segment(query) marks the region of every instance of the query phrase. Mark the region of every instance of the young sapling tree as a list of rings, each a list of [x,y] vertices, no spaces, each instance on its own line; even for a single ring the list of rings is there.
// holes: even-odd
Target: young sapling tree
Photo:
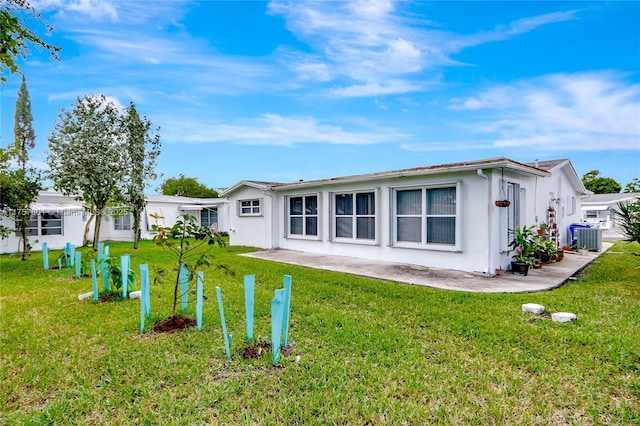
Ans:
[[[156,234],[153,239],[155,243],[171,253],[175,260],[171,268],[166,269],[155,267],[156,275],[154,283],[162,282],[169,274],[175,274],[172,316],[176,315],[178,301],[182,296],[180,289],[180,273],[182,265],[187,269],[188,288],[191,289],[197,278],[197,271],[204,266],[211,266],[209,252],[216,244],[221,247],[226,245],[220,233],[210,227],[200,226],[195,216],[183,214],[176,221],[172,227],[166,227],[156,224],[152,225],[152,229]],[[150,214],[157,221],[163,217],[156,214]]]

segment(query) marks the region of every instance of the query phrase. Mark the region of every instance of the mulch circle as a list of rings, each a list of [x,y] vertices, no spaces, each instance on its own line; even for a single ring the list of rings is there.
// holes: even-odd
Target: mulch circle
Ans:
[[[257,359],[262,358],[264,354],[271,351],[271,342],[263,341],[256,341],[240,351],[243,359]]]
[[[98,302],[101,303],[106,303],[114,301],[118,299],[121,299],[121,295],[114,293],[107,293],[109,294],[104,294],[100,296],[99,295]]]
[[[165,332],[169,333],[173,332],[187,328],[196,326],[196,321],[191,318],[187,318],[180,315],[175,315],[157,323],[154,327],[154,332]]]

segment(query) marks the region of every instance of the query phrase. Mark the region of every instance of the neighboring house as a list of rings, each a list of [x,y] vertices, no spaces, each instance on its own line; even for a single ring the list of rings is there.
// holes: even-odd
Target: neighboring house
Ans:
[[[615,211],[618,207],[618,203],[630,203],[640,199],[640,193],[618,193],[616,194],[594,194],[582,201],[581,214],[581,218],[582,222],[587,223],[592,227],[607,229],[615,228],[617,225],[616,221],[617,219]]]
[[[172,226],[180,215],[187,214],[197,217],[202,226],[211,226],[222,232],[228,232],[229,228],[228,221],[229,212],[228,200],[221,198],[202,199],[178,196],[160,195],[146,195],[147,203],[141,221],[142,239],[150,239],[154,236],[151,231],[153,224],[164,226]],[[101,239],[115,241],[133,241],[133,234],[131,228],[133,224],[133,218],[131,213],[124,211],[124,215],[117,215],[119,209],[115,208],[113,216],[107,218],[107,225],[103,224],[101,230]],[[157,220],[149,215],[158,215],[163,218]]]
[[[568,159],[525,164],[505,158],[490,159],[318,180],[289,183],[242,181],[222,192],[221,196],[229,198],[230,244],[260,247],[267,249],[279,248],[331,255],[339,255],[493,274],[498,266],[507,267],[513,254],[508,252],[509,231],[517,225],[533,225],[547,220],[549,209],[553,209],[562,244],[568,237],[568,226],[580,219],[580,198],[588,193]],[[511,202],[510,207],[500,208],[494,204],[502,190]]]
[[[73,198],[54,191],[41,191],[36,202],[31,206],[32,216],[29,232],[29,239],[34,251],[41,251],[41,243],[46,241],[50,249],[62,249],[67,242],[77,245],[82,245],[85,228],[90,216],[82,203]],[[158,221],[159,225],[172,226],[179,215],[188,214],[197,217],[201,225],[214,227],[220,232],[228,232],[229,228],[228,222],[229,210],[228,200],[220,198],[204,199],[174,196],[147,195],[147,205],[142,216],[142,239],[149,239],[153,237],[151,225],[155,224],[156,220],[148,215],[155,214],[162,216]],[[133,241],[133,218],[126,208],[108,208],[103,217],[100,236],[101,241]],[[14,233],[0,242],[0,254],[19,251],[19,237]],[[14,229],[15,223],[9,218],[0,216],[3,225]],[[93,238],[93,222],[89,231],[89,238]]]
[[[81,203],[76,202],[73,197],[68,197],[53,191],[41,191],[35,203],[30,207],[32,216],[29,223],[28,234],[30,243],[34,251],[41,250],[41,243],[46,241],[50,248],[63,248],[67,241],[76,244],[82,244],[83,237],[87,216]],[[19,252],[20,238],[16,233],[12,233],[9,237],[0,241],[0,253]],[[11,229],[15,229],[15,222],[10,218],[0,216],[3,225]]]

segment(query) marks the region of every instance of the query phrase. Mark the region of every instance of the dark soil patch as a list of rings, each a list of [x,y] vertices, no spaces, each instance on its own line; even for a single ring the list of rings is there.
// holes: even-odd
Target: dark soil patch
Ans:
[[[154,327],[154,331],[159,332],[165,332],[169,333],[184,329],[190,327],[196,327],[196,321],[191,318],[187,318],[180,315],[175,315],[157,323]]]
[[[263,357],[265,353],[271,353],[271,342],[263,341],[258,341],[251,344],[240,351],[243,359],[259,359]]]
[[[271,342],[265,341],[257,341],[252,343],[239,351],[243,359],[258,359],[263,358],[265,353],[271,353],[272,349],[271,346]],[[293,350],[294,346],[291,344],[281,348],[281,355],[286,357],[290,355]]]
[[[107,294],[100,295],[98,299],[98,303],[106,303],[111,302],[118,301],[122,299],[122,295],[115,293],[107,293]]]

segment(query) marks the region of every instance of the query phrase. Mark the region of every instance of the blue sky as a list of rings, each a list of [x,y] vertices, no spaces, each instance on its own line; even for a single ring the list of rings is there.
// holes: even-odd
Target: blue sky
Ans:
[[[167,178],[183,173],[215,188],[228,187],[243,179],[289,182],[502,156],[525,162],[570,157],[580,176],[593,168],[625,185],[640,173],[640,2],[489,2],[365,1],[277,2],[42,0],[31,2],[57,31],[45,38],[62,49],[60,63],[36,50],[22,65],[32,100],[37,138],[32,158],[34,165],[45,164],[48,136],[62,107],[69,109],[78,95],[103,94],[122,106],[135,101],[139,112],[161,127],[162,152],[157,169]],[[14,74],[2,89],[1,132],[3,146],[13,139],[13,114],[20,78]],[[30,27],[43,35],[43,27],[32,21]],[[152,194],[160,179],[147,191]]]

